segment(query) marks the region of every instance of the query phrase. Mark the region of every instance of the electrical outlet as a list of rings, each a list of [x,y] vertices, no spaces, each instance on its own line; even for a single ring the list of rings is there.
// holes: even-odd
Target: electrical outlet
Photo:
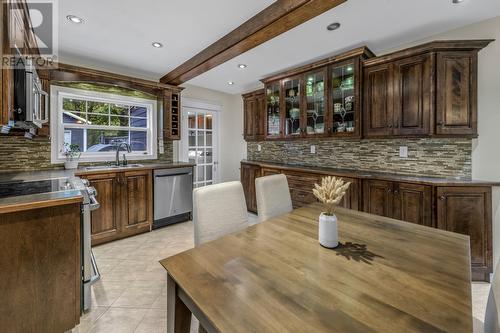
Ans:
[[[311,145],[310,148],[311,155],[312,154],[316,154],[316,146],[315,145]]]
[[[401,146],[399,149],[399,154],[400,158],[408,158],[408,147],[406,146]]]
[[[259,143],[257,146],[257,151],[260,152],[262,151],[262,147]]]

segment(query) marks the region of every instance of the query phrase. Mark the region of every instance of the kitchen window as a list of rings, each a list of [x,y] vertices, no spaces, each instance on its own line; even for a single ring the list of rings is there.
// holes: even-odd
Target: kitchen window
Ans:
[[[133,153],[127,153],[127,159],[134,160],[157,159],[156,128],[156,100],[150,100],[118,95],[76,89],[56,86],[51,86],[51,111],[52,163],[62,163],[65,159],[63,152],[64,144],[78,144],[82,153],[80,160],[81,162],[114,161],[116,154],[116,147],[121,143],[128,143],[131,147]]]

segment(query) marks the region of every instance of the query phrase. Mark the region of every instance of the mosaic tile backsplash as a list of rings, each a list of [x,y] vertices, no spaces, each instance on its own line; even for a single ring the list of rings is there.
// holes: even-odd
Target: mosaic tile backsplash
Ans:
[[[37,138],[30,140],[17,136],[0,136],[0,172],[7,171],[23,171],[42,170],[63,168],[63,165],[51,164],[51,146],[48,137]],[[171,163],[173,160],[173,143],[170,141],[164,141],[165,154],[159,156],[159,160],[149,160],[143,162],[162,162]],[[135,163],[140,163],[140,161],[132,161]],[[82,163],[83,166],[90,163]],[[102,161],[96,164],[103,164]]]
[[[311,140],[249,142],[247,146],[248,160],[298,165],[350,169],[362,171],[374,171],[408,175],[456,177],[471,178],[472,140],[464,138],[439,138],[405,139],[382,139],[342,140],[322,139]],[[408,158],[399,158],[399,146],[408,146]],[[311,145],[316,145],[316,154],[311,154]],[[262,151],[257,150],[260,143]]]

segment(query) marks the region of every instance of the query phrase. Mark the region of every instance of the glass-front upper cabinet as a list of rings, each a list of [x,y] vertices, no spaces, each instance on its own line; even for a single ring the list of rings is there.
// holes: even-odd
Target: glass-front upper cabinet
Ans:
[[[360,134],[359,123],[359,118],[358,83],[358,60],[352,60],[331,67],[331,87],[332,101],[331,105],[333,117],[333,125],[332,134],[340,136],[344,135],[349,136],[356,136]]]
[[[328,133],[326,111],[325,102],[326,104],[326,91],[325,82],[327,70],[323,69],[318,71],[309,73],[305,75],[305,85],[306,107],[306,135],[321,135]]]
[[[285,136],[299,136],[302,134],[301,119],[301,81],[299,77],[295,78],[289,79],[283,81],[283,90],[285,106],[285,121],[284,126]]]
[[[266,129],[267,137],[273,137],[281,135],[280,130],[280,82],[269,83],[266,88],[267,110]]]

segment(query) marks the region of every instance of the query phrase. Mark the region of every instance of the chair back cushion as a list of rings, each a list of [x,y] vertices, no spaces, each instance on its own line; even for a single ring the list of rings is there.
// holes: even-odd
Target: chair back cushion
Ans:
[[[258,212],[259,220],[261,222],[271,218],[291,212],[293,208],[289,188],[286,176],[282,174],[274,175],[257,178],[255,181],[256,189],[257,208]]]
[[[214,240],[227,234],[241,230],[248,226],[248,216],[246,203],[242,185],[240,182],[229,182],[196,189],[193,192],[193,214],[194,230],[195,246]]]
[[[500,261],[496,267],[491,285],[491,287],[487,303],[486,310],[484,325],[484,333],[500,333],[500,325],[499,321],[500,313],[500,304],[495,304],[500,302]]]

